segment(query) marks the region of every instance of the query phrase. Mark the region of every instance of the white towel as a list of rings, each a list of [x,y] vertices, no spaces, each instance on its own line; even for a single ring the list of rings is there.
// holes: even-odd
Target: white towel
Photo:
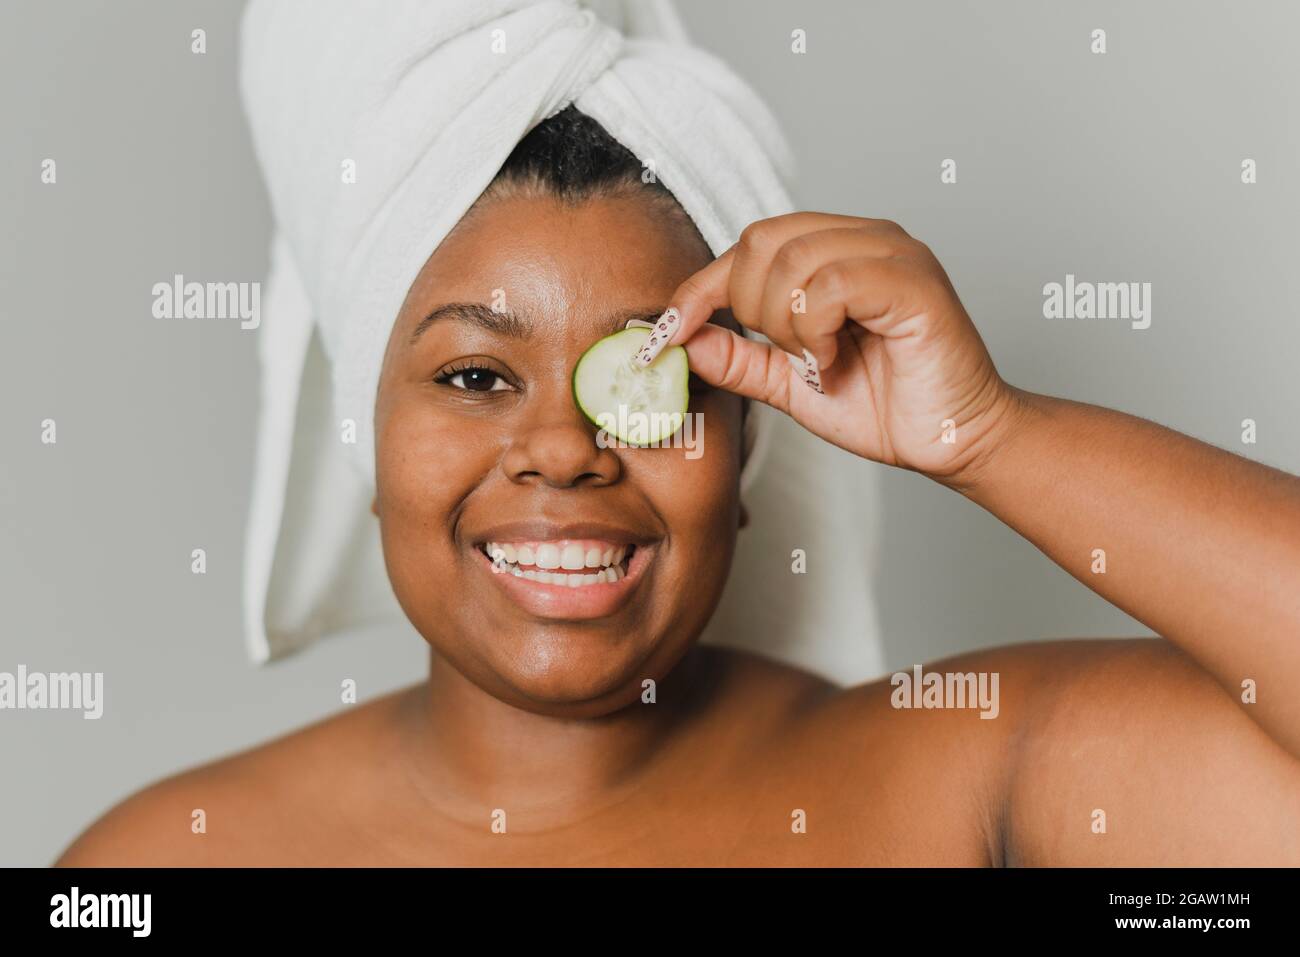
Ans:
[[[783,182],[794,166],[772,115],[751,90],[717,58],[690,45],[670,0],[251,0],[242,23],[240,86],[277,226],[260,330],[261,412],[245,559],[245,639],[254,662],[278,659],[320,637],[369,622],[404,619],[383,569],[376,519],[369,511],[374,485],[373,410],[383,351],[402,300],[429,255],[483,191],[519,140],[538,123],[572,102],[646,163],[687,211],[716,256],[733,244],[746,224],[793,209]],[[849,682],[876,675],[882,667],[874,603],[868,587],[875,556],[876,486],[859,461],[814,437],[777,412],[756,404],[757,446],[741,482],[753,525],[742,532],[732,579],[704,639],[755,648]],[[796,548],[807,553],[807,573],[798,574]],[[355,443],[342,441],[347,420],[355,425]]]

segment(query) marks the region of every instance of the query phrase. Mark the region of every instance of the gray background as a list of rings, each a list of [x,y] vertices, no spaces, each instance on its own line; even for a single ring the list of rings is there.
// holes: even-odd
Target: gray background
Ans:
[[[233,87],[237,2],[8,2],[0,35],[4,149],[0,151],[0,329],[0,520],[0,670],[105,671],[106,715],[96,722],[69,712],[0,712],[0,864],[44,865],[109,805],[156,778],[294,729],[338,709],[340,677],[355,677],[365,698],[420,679],[427,664],[423,645],[398,634],[336,638],[263,671],[248,664],[239,628],[240,559],[253,444],[256,335],[230,322],[161,323],[150,316],[150,285],[173,275],[249,282],[263,279],[270,218]],[[1004,377],[1019,386],[1134,412],[1289,471],[1300,471],[1296,240],[1300,5],[1286,2],[1000,3],[830,3],[733,0],[682,5],[695,41],[722,55],[758,88],[784,123],[801,162],[800,207],[896,219],[935,250],[978,324]],[[917,476],[881,468],[883,559],[875,582],[890,669],[972,647],[1048,637],[1150,633],[1075,582],[989,515]],[[1153,327],[1137,333],[1120,321],[1050,322],[1041,317],[1043,283],[1077,278],[1153,283]],[[958,185],[940,185],[938,164],[948,156],[959,161]],[[1094,26],[1108,30],[1109,53],[1096,57],[1087,49]],[[791,56],[788,37],[796,26],[808,31],[808,54]],[[1259,161],[1258,185],[1238,182],[1242,157]],[[208,549],[208,575],[190,574],[189,551]],[[1242,418],[1259,421],[1258,445],[1240,445]],[[58,160],[58,185],[38,182],[42,158]],[[57,419],[58,445],[39,444],[39,422]],[[207,55],[189,53],[192,28],[208,30]]]

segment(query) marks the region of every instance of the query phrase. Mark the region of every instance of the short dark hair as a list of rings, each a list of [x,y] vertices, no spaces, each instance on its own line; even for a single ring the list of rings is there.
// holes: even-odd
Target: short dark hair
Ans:
[[[643,177],[644,165],[634,153],[608,133],[598,121],[570,104],[533,127],[516,145],[483,195],[484,200],[513,194],[517,191],[547,193],[566,203],[577,204],[592,198],[622,194],[643,195],[686,223],[698,234],[693,222],[672,193],[656,176]]]
[[[615,139],[594,119],[570,104],[537,125],[518,143],[499,171],[497,179],[502,181],[525,182],[545,186],[548,191],[567,201],[580,201],[602,191],[645,185],[669,197],[671,193],[658,182],[642,183],[642,163],[629,149]]]

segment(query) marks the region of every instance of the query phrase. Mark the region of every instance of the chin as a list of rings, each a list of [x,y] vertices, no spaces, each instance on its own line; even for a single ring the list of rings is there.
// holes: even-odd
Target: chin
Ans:
[[[588,705],[594,709],[593,713],[612,711],[639,700],[645,679],[661,680],[662,675],[650,666],[658,648],[638,648],[632,644],[633,635],[622,635],[612,644],[607,633],[575,626],[550,625],[538,628],[512,648],[507,661],[498,664],[494,681],[511,689],[523,700],[516,703],[533,711],[536,707]]]

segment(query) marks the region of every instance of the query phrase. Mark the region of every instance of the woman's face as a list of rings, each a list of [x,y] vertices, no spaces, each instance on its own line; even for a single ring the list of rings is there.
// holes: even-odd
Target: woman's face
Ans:
[[[584,716],[606,713],[637,700],[645,678],[662,679],[692,644],[715,608],[730,568],[739,518],[741,399],[691,378],[695,448],[602,448],[571,394],[571,374],[583,351],[633,318],[657,319],[678,284],[712,258],[696,233],[643,198],[628,195],[567,206],[548,196],[516,196],[485,201],[440,244],[409,292],[387,346],[376,409],[377,496],[385,561],[397,597],[409,618],[442,657],[483,690],[535,712]],[[496,569],[486,550],[494,544],[528,577]],[[574,587],[567,569],[543,567],[580,565],[584,582]],[[728,313],[714,318],[738,329]]]

